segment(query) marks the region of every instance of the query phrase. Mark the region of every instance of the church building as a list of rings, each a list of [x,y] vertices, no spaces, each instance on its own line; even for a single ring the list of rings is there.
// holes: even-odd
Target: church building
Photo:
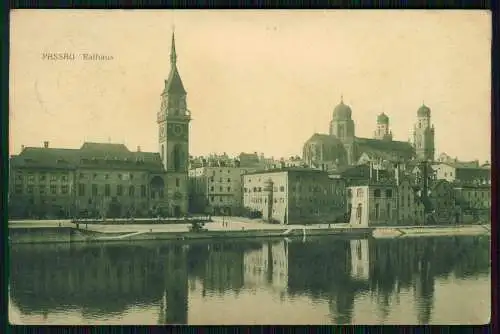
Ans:
[[[363,164],[369,162],[393,164],[397,162],[404,163],[415,159],[432,161],[434,157],[434,128],[431,124],[430,117],[430,109],[423,104],[417,112],[417,122],[414,129],[413,143],[393,140],[393,135],[389,125],[389,117],[383,113],[378,116],[376,127],[373,138],[356,137],[355,126],[350,106],[346,105],[341,97],[340,105],[335,106],[329,128],[329,134],[315,134],[308,139],[303,147],[303,159],[309,166],[325,170],[330,170],[351,165]]]

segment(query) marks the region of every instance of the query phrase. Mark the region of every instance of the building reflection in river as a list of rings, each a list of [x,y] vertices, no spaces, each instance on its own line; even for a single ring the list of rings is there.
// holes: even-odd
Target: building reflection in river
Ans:
[[[161,324],[187,324],[197,314],[189,314],[188,303],[191,294],[188,281],[196,282],[201,290],[200,296],[233,294],[237,296],[245,291],[257,289],[280,294],[284,298],[306,296],[313,301],[324,302],[328,306],[332,323],[352,324],[356,300],[360,296],[369,296],[378,306],[378,315],[382,324],[392,308],[397,307],[397,299],[402,289],[412,291],[415,299],[414,310],[419,323],[428,323],[432,321],[435,281],[451,274],[460,277],[489,273],[489,238],[475,237],[451,238],[422,238],[391,240],[347,240],[327,238],[314,238],[305,243],[293,241],[245,241],[180,244],[144,243],[93,245],[16,245],[11,247],[10,291],[12,301],[23,314],[49,315],[64,309],[79,310],[83,318],[89,322],[113,319],[131,307],[154,307],[158,310],[157,322]]]

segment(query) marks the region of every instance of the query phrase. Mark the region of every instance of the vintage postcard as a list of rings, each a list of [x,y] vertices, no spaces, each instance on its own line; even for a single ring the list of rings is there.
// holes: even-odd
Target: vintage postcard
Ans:
[[[10,249],[9,320],[12,325],[219,325],[486,324],[491,314],[490,212],[491,208],[490,126],[491,104],[491,13],[484,11],[376,11],[318,10],[314,11],[90,10],[13,10],[10,23],[10,74],[9,245]]]

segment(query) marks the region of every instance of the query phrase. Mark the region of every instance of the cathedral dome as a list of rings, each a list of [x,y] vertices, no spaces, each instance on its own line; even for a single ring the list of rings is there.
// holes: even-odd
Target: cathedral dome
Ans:
[[[333,112],[333,119],[336,120],[350,120],[352,112],[350,107],[347,105],[343,103],[343,99],[341,99],[341,102],[335,108]]]
[[[417,116],[420,117],[430,117],[430,113],[431,111],[424,103],[418,110],[417,112]]]
[[[380,124],[388,124],[389,122],[389,118],[385,113],[381,113],[381,114],[377,116],[377,123]]]

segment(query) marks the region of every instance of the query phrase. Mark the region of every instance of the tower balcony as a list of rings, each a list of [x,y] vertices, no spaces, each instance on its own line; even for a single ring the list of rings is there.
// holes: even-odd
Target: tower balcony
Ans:
[[[163,112],[161,111],[157,113],[157,122],[160,123],[164,122],[168,119],[186,121],[190,121],[191,119],[191,111],[187,109],[183,112],[176,113],[172,111]]]

